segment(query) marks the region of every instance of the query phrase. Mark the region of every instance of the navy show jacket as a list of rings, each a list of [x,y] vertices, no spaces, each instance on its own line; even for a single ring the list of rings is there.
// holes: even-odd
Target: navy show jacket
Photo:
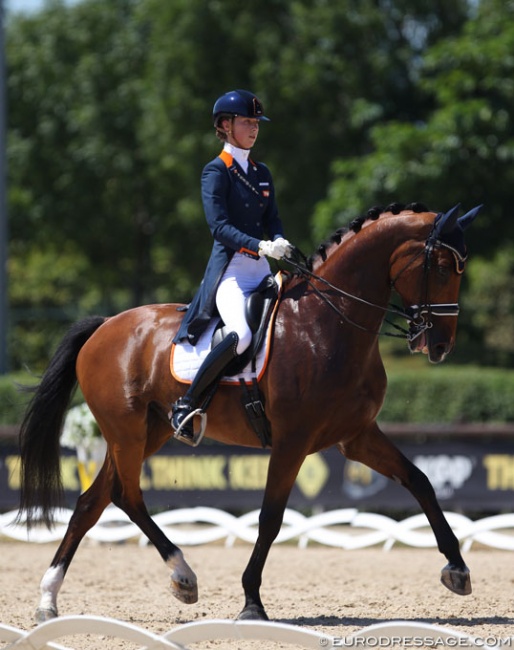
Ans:
[[[174,339],[175,343],[187,340],[194,345],[207,326],[212,317],[217,314],[215,299],[217,288],[225,270],[235,252],[241,252],[258,260],[258,248],[260,241],[267,238],[273,240],[284,236],[282,224],[278,214],[272,177],[268,168],[264,163],[249,161],[246,175],[240,166],[227,151],[223,151],[220,155],[206,165],[202,172],[201,185],[202,201],[207,222],[214,240],[213,246],[203,279],[187,311],[180,327]]]

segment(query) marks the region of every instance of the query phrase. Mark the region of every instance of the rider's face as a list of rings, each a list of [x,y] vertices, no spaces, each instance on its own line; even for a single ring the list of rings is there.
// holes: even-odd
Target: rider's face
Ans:
[[[246,149],[251,149],[255,143],[259,132],[259,119],[240,116],[236,116],[232,121],[224,123],[227,135],[228,142],[238,147]]]

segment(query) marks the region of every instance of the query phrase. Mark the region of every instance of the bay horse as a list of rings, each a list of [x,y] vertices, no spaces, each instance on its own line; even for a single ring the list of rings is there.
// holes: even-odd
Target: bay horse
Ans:
[[[279,531],[291,489],[305,457],[335,445],[346,458],[362,463],[404,486],[418,502],[431,525],[439,550],[448,560],[440,579],[448,589],[463,596],[471,592],[470,573],[460,553],[459,543],[444,516],[428,478],[389,441],[375,422],[386,393],[386,375],[379,351],[378,334],[390,308],[407,319],[410,351],[426,353],[430,362],[441,363],[455,344],[459,288],[466,258],[464,231],[477,215],[480,205],[459,218],[459,205],[444,213],[432,212],[420,204],[393,205],[383,210],[374,208],[328,240],[286,280],[276,314],[270,359],[260,383],[272,432],[269,466],[259,520],[258,537],[241,579],[246,602],[238,618],[268,620],[260,595],[261,577],[268,553]],[[57,594],[81,540],[111,502],[123,510],[151,541],[170,570],[172,594],[183,603],[197,602],[197,580],[179,548],[166,537],[147,512],[139,482],[143,462],[171,439],[172,431],[167,415],[171,404],[185,389],[170,374],[170,347],[183,313],[175,304],[157,304],[130,309],[112,317],[91,317],[74,324],[62,340],[30,402],[20,430],[21,476],[20,511],[29,527],[37,518],[51,527],[53,510],[62,498],[59,437],[70,399],[78,383],[108,445],[104,463],[92,486],[79,497],[62,542],[41,582],[41,597],[36,615],[39,623],[57,616]],[[220,385],[209,407],[206,436],[224,443],[255,447],[261,446],[245,415],[238,388]],[[388,307],[393,288],[402,301],[402,307]]]

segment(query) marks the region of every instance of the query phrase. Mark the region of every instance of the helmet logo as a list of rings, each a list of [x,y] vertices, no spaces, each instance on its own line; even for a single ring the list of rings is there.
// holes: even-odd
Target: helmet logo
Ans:
[[[259,116],[263,114],[263,109],[262,105],[259,100],[255,97],[253,99],[253,108],[254,116]]]

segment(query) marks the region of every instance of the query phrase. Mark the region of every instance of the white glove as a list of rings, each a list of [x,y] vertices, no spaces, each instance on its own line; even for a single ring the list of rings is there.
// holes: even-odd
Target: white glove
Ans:
[[[273,256],[277,259],[281,259],[285,256],[290,253],[293,247],[286,239],[282,238],[277,238],[273,243],[274,252]]]
[[[268,240],[264,240],[260,241],[259,246],[258,253],[260,257],[266,256],[271,257],[273,257],[273,242]]]
[[[286,240],[282,238],[279,238],[274,241],[261,241],[259,245],[259,255],[271,257],[278,260],[282,259],[292,248],[292,245]]]

